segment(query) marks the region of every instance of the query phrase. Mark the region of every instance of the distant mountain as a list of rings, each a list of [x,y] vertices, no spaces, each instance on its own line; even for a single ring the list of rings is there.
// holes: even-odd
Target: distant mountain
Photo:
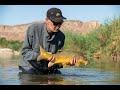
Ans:
[[[93,29],[99,27],[101,25],[100,22],[96,21],[83,22],[78,20],[68,20],[64,22],[60,29],[61,31],[65,32],[67,31],[76,33],[81,34],[79,33],[84,34],[88,33]],[[15,26],[1,25],[0,28],[0,37],[3,37],[7,39],[8,40],[14,40],[23,41],[25,36],[26,31],[29,25],[33,24],[34,23],[40,23],[44,21],[40,21],[38,22],[34,22],[26,24],[14,25]]]

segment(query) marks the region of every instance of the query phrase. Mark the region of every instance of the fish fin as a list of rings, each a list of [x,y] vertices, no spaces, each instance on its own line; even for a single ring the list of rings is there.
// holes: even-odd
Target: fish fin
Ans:
[[[62,63],[63,67],[66,67],[67,66],[66,63]]]
[[[83,64],[87,65],[89,62],[87,61]]]
[[[80,64],[81,63],[78,63],[74,64],[78,67]]]
[[[37,58],[37,61],[39,61],[45,58],[41,55],[40,54]]]
[[[48,65],[48,67],[50,67],[54,65],[54,63],[53,62],[49,62]]]
[[[46,53],[42,47],[40,45],[40,54],[37,59],[37,61],[39,61],[43,59],[44,59],[44,54]]]

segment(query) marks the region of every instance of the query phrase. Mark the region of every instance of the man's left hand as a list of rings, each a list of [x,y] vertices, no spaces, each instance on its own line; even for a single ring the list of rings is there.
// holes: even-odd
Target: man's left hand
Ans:
[[[74,58],[70,61],[72,62],[66,62],[66,65],[73,66],[74,66],[77,60],[78,59]]]

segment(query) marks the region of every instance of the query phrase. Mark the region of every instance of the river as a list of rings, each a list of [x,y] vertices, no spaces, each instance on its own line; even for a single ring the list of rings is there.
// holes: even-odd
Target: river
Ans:
[[[120,64],[116,63],[118,64],[112,62],[108,64],[109,63],[91,61],[92,63],[86,66],[78,67],[80,68],[74,67],[69,67],[60,69],[60,70],[62,73],[63,74],[55,75],[34,75],[22,74],[18,73],[20,72],[18,68],[19,58],[19,56],[13,56],[12,58],[6,59],[0,58],[0,85],[120,85]]]

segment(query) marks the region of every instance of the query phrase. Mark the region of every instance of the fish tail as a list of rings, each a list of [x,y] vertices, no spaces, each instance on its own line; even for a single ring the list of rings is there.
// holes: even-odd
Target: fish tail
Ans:
[[[42,47],[40,45],[40,54],[37,59],[37,61],[39,61],[43,59],[44,59],[44,54],[46,53]]]

